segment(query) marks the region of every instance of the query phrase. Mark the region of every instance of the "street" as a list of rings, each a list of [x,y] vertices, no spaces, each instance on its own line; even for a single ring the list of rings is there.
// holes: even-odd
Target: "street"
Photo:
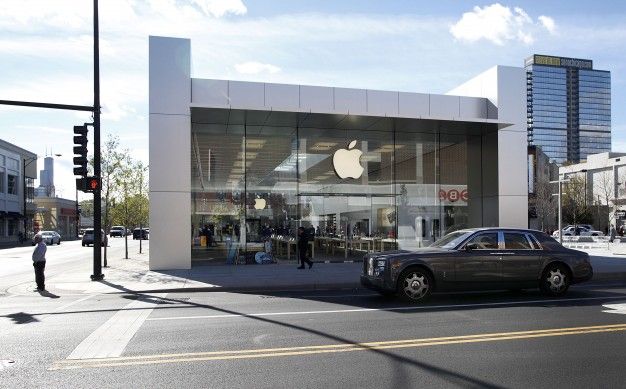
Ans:
[[[120,288],[119,293],[77,293],[64,295],[28,293],[12,294],[17,281],[32,283],[31,246],[0,251],[1,270],[0,329],[2,340],[0,371],[3,387],[242,387],[338,387],[405,388],[414,387],[621,387],[624,381],[623,363],[626,353],[626,283],[591,283],[573,287],[568,295],[559,299],[544,297],[538,291],[455,294],[436,294],[426,304],[411,306],[361,290],[246,293],[201,291],[138,293]],[[48,248],[48,275],[86,265],[93,249],[82,248],[78,240]],[[110,239],[109,255],[112,260],[123,258],[123,239]],[[138,241],[128,240],[131,259],[138,251]]]

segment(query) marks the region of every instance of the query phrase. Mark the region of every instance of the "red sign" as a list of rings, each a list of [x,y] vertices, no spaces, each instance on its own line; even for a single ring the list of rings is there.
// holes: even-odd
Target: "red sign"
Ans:
[[[442,201],[448,201],[454,203],[460,200],[467,202],[468,200],[468,191],[465,189],[460,191],[456,189],[451,189],[447,191],[440,188],[439,195],[439,199]]]

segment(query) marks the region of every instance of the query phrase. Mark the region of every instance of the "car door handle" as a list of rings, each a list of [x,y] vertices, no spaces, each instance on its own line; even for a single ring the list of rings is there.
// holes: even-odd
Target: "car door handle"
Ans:
[[[502,252],[499,254],[504,255],[513,255],[516,253],[512,252]]]

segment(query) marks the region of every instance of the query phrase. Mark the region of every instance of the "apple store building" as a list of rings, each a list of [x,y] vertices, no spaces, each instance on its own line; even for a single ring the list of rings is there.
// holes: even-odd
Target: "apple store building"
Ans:
[[[525,71],[521,68],[496,66],[445,94],[433,94],[191,78],[191,43],[188,39],[150,37],[149,114],[151,269],[183,269],[205,264],[236,265],[297,261],[297,230],[303,226],[308,237],[308,255],[315,261],[353,261],[362,259],[365,253],[399,249],[410,250],[426,246],[453,230],[484,226],[527,227],[527,200]]]

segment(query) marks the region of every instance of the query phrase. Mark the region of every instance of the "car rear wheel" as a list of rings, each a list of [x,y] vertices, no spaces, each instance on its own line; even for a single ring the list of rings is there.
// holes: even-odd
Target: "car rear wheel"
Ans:
[[[566,293],[571,283],[569,271],[562,264],[552,264],[547,267],[543,273],[540,286],[543,292],[551,296],[560,296]]]
[[[425,300],[430,296],[433,285],[433,281],[431,276],[426,270],[419,268],[405,270],[399,277],[397,288],[397,294],[402,299],[409,302],[420,302]]]

